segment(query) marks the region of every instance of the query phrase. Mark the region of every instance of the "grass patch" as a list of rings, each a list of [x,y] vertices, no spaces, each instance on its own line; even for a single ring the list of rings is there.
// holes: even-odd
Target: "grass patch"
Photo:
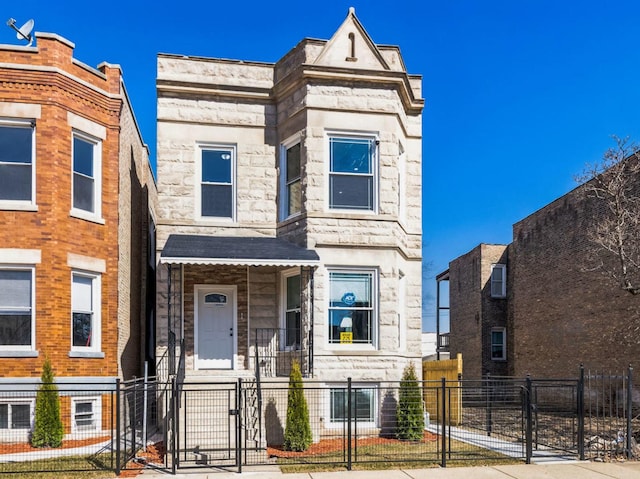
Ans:
[[[352,454],[352,470],[361,470],[407,469],[424,468],[440,468],[441,454],[436,443],[420,443],[404,442],[406,443],[365,446],[360,446]],[[341,471],[345,470],[346,454],[342,451],[335,451],[322,454],[316,454],[312,456],[300,456],[293,458],[278,458],[277,463],[283,473],[296,473]],[[447,466],[477,466],[501,464],[520,464],[524,461],[482,448],[451,440],[451,448],[455,451],[457,447],[460,452],[452,453],[451,458],[447,457]]]
[[[19,475],[21,479],[44,479],[48,478],[61,479],[93,479],[112,478],[116,477],[114,472],[107,469],[111,467],[111,454],[103,454],[95,456],[78,456],[56,457],[32,461],[4,463],[0,463],[0,469],[1,477],[16,477]]]

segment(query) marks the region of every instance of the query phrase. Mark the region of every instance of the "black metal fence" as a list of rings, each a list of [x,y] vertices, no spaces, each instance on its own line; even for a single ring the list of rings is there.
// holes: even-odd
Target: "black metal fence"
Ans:
[[[156,382],[138,379],[125,382],[118,381],[81,383],[57,382],[52,390],[41,390],[42,384],[38,381],[23,381],[4,386],[0,393],[0,473],[111,470],[119,473],[137,452],[145,447],[147,438],[157,432]],[[62,429],[47,427],[42,429],[35,423],[40,421],[37,404],[47,399],[58,402]]]
[[[430,463],[442,466],[453,463],[501,461],[510,460],[530,462],[542,457],[594,458],[609,455],[635,456],[633,428],[639,426],[633,416],[632,372],[630,368],[624,375],[618,376],[581,372],[576,379],[488,378],[477,381],[433,381],[419,383],[420,424],[414,422],[413,433],[407,436],[401,422],[402,408],[408,405],[402,398],[403,383],[338,381],[330,384],[308,380],[303,383],[312,440],[307,450],[297,452],[284,449],[287,426],[288,382],[263,379],[259,391],[254,380],[223,383],[189,382],[183,385],[176,397],[167,465],[173,468],[204,467],[222,467],[240,471],[245,464],[332,464],[350,469],[357,463]]]

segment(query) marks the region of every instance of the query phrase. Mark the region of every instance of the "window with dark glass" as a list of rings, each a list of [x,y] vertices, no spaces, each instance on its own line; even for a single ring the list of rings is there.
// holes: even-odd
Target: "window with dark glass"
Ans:
[[[73,346],[76,348],[91,348],[94,344],[94,303],[93,278],[74,274],[73,276],[72,295],[72,307],[73,311],[72,316],[73,323],[72,327],[73,339]]]
[[[351,417],[356,419],[359,422],[375,422],[375,389],[369,388],[353,388],[351,391]],[[330,391],[330,420],[332,423],[339,422],[345,422],[348,418],[348,390],[345,388],[332,388]]]
[[[234,165],[234,150],[227,148],[208,148],[201,150],[202,173],[201,178],[201,216],[206,217],[210,217],[233,218],[234,202],[234,189],[233,185]]]
[[[0,270],[0,346],[9,349],[16,347],[23,349],[32,345],[32,270]]]
[[[329,137],[330,156],[329,205],[331,209],[341,209],[374,210],[375,184],[374,176],[376,144],[374,138]]]
[[[95,417],[94,408],[95,404],[94,401],[75,401],[74,421],[76,430],[95,430],[97,426],[95,422]]]
[[[285,346],[289,349],[299,349],[301,345],[301,288],[300,275],[286,277],[286,300],[285,323]]]
[[[502,360],[506,359],[506,336],[504,328],[496,328],[491,331],[491,360]]]
[[[374,344],[374,333],[373,278],[373,272],[330,272],[329,279],[329,333],[329,342],[334,344],[347,343]]]
[[[285,178],[286,194],[286,206],[285,217],[293,215],[301,211],[302,200],[301,177],[301,158],[300,160],[301,147],[300,142],[286,149],[285,156],[286,180]]]
[[[0,429],[30,429],[31,425],[31,404],[9,403],[2,403],[0,406]]]
[[[73,206],[75,209],[82,210],[92,213],[96,213],[96,182],[95,143],[74,135],[73,142]]]
[[[493,264],[491,272],[491,296],[497,298],[502,298],[506,297],[506,265],[502,264]]]
[[[8,125],[0,124],[0,200],[19,201],[32,201],[33,188],[32,184],[33,178],[33,128],[30,124],[20,125]]]

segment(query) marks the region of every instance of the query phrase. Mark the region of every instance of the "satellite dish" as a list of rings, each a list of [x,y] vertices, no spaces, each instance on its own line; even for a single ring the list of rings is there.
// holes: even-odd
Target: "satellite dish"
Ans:
[[[7,25],[16,31],[16,39],[23,39],[29,42],[27,46],[29,46],[32,44],[33,38],[31,34],[34,26],[34,20],[32,19],[28,20],[28,21],[18,29],[15,25],[16,19],[11,18],[7,21]]]

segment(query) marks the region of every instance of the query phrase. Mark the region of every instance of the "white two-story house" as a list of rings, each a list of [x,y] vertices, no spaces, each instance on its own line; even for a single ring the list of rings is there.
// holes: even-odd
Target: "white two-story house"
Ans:
[[[157,358],[174,353],[186,377],[215,378],[253,377],[258,366],[262,378],[288,376],[292,359],[300,362],[304,377],[328,383],[352,377],[354,381],[399,381],[407,363],[421,364],[421,118],[424,102],[421,96],[421,76],[408,74],[398,47],[374,44],[352,10],[330,40],[304,39],[276,63],[159,54],[157,81],[158,109],[158,283]]]

